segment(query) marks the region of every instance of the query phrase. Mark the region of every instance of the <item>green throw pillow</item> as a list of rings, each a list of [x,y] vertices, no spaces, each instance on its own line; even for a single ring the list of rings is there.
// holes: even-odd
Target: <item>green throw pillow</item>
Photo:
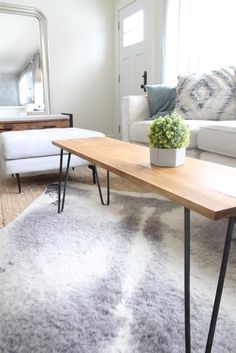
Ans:
[[[156,85],[147,85],[145,86],[148,96],[150,111],[152,116],[156,115],[160,112],[170,112],[175,109],[176,93],[176,88],[174,87],[167,86],[163,84],[158,84]]]

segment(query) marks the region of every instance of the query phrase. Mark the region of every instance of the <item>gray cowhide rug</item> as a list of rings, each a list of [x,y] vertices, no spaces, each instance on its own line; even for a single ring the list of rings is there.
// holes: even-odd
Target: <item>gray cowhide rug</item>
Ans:
[[[183,209],[168,201],[160,199],[157,195],[119,192],[111,192],[111,205],[107,207],[101,206],[95,186],[69,185],[64,213],[57,215],[56,192],[56,185],[53,185],[20,216],[0,233],[0,353],[7,353],[143,353],[184,353],[183,280]],[[192,318],[192,344],[194,353],[203,352],[206,340],[216,282],[226,227],[226,221],[214,222],[192,213],[192,232],[191,236],[192,260],[191,276],[192,298],[191,314]],[[234,237],[223,298],[214,342],[213,353],[236,353],[236,316],[235,312],[236,274],[236,243]]]

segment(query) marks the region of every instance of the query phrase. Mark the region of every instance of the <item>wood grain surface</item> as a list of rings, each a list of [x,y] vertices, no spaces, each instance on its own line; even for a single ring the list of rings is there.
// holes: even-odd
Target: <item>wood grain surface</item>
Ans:
[[[53,141],[54,145],[91,162],[111,172],[129,180],[141,186],[152,186],[160,194],[174,201],[183,206],[199,213],[211,219],[217,219],[224,218],[236,215],[236,169],[194,159],[190,158],[186,158],[186,162],[184,166],[172,168],[160,167],[150,165],[149,148],[147,147],[113,139],[106,137],[91,138],[73,139]]]
[[[34,129],[55,128],[65,128],[70,127],[70,120],[65,118],[60,119],[40,120],[29,121],[31,120],[19,121],[8,121],[0,122],[0,132],[9,131],[14,131],[29,130]]]

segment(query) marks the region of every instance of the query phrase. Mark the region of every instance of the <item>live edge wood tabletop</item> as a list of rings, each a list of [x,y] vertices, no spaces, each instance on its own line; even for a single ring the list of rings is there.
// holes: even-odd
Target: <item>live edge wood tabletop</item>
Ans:
[[[49,120],[41,119],[37,119],[31,120],[26,118],[25,120],[17,120],[6,121],[8,120],[1,121],[0,119],[0,132],[13,131],[29,130],[34,129],[59,128],[65,128],[70,127],[70,122],[67,117],[63,117],[60,119],[47,119]]]
[[[149,185],[156,188],[156,192],[179,204],[202,215],[215,220],[222,218],[228,218],[232,216],[236,216],[236,169],[212,163],[190,158],[186,158],[185,165],[173,168],[150,166],[149,148],[144,146],[134,144],[106,137],[97,137],[95,138],[71,139],[66,140],[54,141],[53,144],[58,147],[93,163],[111,172],[127,179],[139,185]]]

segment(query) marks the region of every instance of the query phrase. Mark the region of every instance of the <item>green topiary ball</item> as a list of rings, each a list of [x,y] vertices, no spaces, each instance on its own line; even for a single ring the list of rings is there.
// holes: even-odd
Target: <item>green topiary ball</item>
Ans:
[[[171,113],[154,120],[150,126],[148,136],[149,142],[151,147],[165,149],[171,149],[182,148],[188,146],[190,138],[190,132],[188,127],[183,119],[179,116],[178,116],[176,112]]]

